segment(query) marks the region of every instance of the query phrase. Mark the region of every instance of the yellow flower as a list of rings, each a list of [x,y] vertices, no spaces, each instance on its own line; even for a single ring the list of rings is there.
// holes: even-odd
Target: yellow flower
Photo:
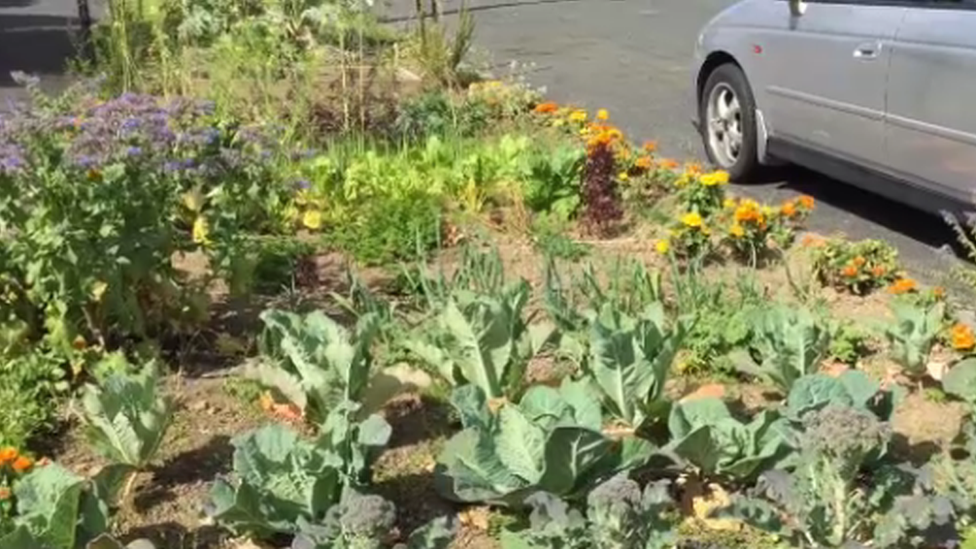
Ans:
[[[700,176],[700,181],[703,186],[714,186],[727,184],[729,181],[729,173],[718,169],[718,171],[711,172]]]
[[[668,253],[670,249],[670,245],[668,240],[658,240],[655,245],[655,248],[657,252],[663,255]]]
[[[744,236],[744,231],[743,227],[739,224],[735,222],[730,228],[729,232],[733,237],[740,238]]]
[[[303,214],[302,222],[305,227],[312,230],[316,230],[320,228],[322,224],[322,214],[317,210],[308,210]]]
[[[607,110],[605,109],[599,109],[596,116],[597,119],[604,121],[609,119],[609,114]]]
[[[623,171],[618,174],[618,179],[621,181],[628,181],[629,179],[629,174],[625,171]]]
[[[702,225],[702,218],[698,212],[690,212],[681,217],[681,222],[686,226],[694,228],[700,228]]]
[[[569,120],[576,122],[582,122],[586,121],[587,117],[587,113],[583,110],[574,110],[569,116]]]
[[[209,225],[205,218],[201,217],[197,217],[193,223],[192,232],[192,239],[195,243],[206,246],[210,244],[209,233]]]
[[[731,209],[735,208],[736,203],[734,199],[730,198],[726,198],[723,202],[723,208],[727,209]]]

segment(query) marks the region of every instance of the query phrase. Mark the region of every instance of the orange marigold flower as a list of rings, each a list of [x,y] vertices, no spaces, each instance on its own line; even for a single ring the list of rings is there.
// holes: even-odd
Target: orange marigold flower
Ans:
[[[12,466],[15,472],[22,473],[28,471],[33,465],[33,461],[25,456],[20,456],[13,462]]]
[[[937,299],[942,299],[944,298],[946,293],[945,288],[941,287],[936,287],[932,289],[933,296]]]
[[[554,102],[545,102],[539,104],[534,108],[534,112],[541,114],[550,114],[556,112],[558,109],[558,105]]]
[[[653,159],[649,156],[642,156],[637,158],[635,162],[635,167],[642,170],[647,170],[651,169],[653,165]]]
[[[953,348],[957,350],[964,351],[972,350],[976,345],[976,339],[971,328],[965,324],[959,323],[952,328],[951,336]]]
[[[680,164],[675,160],[670,159],[663,159],[659,162],[659,166],[664,169],[671,170],[677,169]]]
[[[652,153],[656,151],[658,147],[657,141],[650,140],[644,142],[642,146],[643,150],[648,153]]]
[[[691,175],[700,175],[702,172],[702,168],[700,164],[696,163],[690,163],[686,165],[685,172]]]
[[[10,498],[11,496],[11,492],[9,488],[5,487],[0,487],[0,501],[6,500]]]
[[[893,283],[889,288],[890,293],[898,295],[915,291],[917,288],[917,283],[913,279],[907,278],[901,278]]]
[[[797,212],[795,204],[792,202],[788,201],[783,203],[781,207],[781,211],[782,215],[788,218],[795,216]]]
[[[811,210],[815,208],[815,202],[814,198],[808,195],[803,195],[798,198],[798,202],[804,209]]]
[[[885,275],[887,271],[885,267],[881,265],[877,265],[872,268],[871,272],[874,277],[881,277]]]
[[[0,450],[0,466],[1,466],[7,463],[10,463],[17,459],[19,453],[15,448],[7,447]]]
[[[851,278],[857,276],[858,270],[856,266],[850,264],[841,269],[841,274],[846,277]]]

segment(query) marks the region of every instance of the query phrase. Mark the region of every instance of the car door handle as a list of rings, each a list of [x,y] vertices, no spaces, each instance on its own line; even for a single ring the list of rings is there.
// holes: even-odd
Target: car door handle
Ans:
[[[867,42],[859,45],[855,50],[853,55],[855,59],[871,60],[876,59],[879,55],[883,45],[879,42]]]

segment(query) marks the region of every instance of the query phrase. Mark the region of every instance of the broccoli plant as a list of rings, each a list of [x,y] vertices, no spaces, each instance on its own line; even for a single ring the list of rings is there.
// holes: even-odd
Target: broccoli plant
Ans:
[[[351,332],[318,310],[304,316],[271,308],[260,315],[266,326],[261,339],[261,358],[247,369],[246,375],[273,389],[281,396],[299,408],[307,419],[316,424],[321,424],[335,404],[345,401],[359,401],[369,382],[372,364],[370,347],[378,326],[378,318],[371,314],[364,314]]]
[[[881,518],[893,508],[900,495],[910,494],[915,486],[914,477],[904,470],[891,467],[869,470],[865,467],[890,438],[890,429],[871,412],[850,406],[833,404],[807,413],[803,418],[800,451],[793,470],[776,469],[763,474],[757,487],[751,494],[734,500],[730,511],[733,515],[756,527],[779,535],[794,547],[858,547],[884,539],[887,546],[899,542],[902,533]]]
[[[725,403],[716,398],[702,398],[677,404],[672,409],[668,424],[673,439],[666,449],[695,467],[701,475],[711,476],[716,475],[730,477],[737,480],[752,480],[763,471],[778,464],[791,454],[786,422],[771,411],[763,411],[749,423],[745,423],[732,416]]]
[[[760,378],[777,386],[783,393],[788,393],[793,384],[799,377],[817,371],[821,360],[827,355],[830,346],[831,330],[822,319],[807,309],[779,304],[754,314],[748,353],[738,353],[737,366],[746,373]]]
[[[299,532],[293,540],[292,549],[377,549],[388,547],[395,534],[396,508],[394,504],[380,496],[372,494],[364,494],[352,489],[347,489],[338,504],[330,508],[323,524],[311,524],[303,517],[299,517]],[[411,533],[406,542],[396,546],[408,549],[446,549],[453,540],[457,525],[443,517],[434,520]]]
[[[618,439],[602,432],[603,420],[599,397],[586,382],[565,381],[559,389],[537,385],[529,389],[518,403],[490,401],[479,387],[470,385],[455,389],[451,400],[459,413],[464,429],[449,440],[439,457],[435,473],[439,492],[450,500],[465,502],[485,502],[517,506],[533,493],[542,490],[561,497],[578,497],[599,480],[644,463],[654,450],[648,442],[629,436]]]
[[[554,335],[552,326],[538,323],[534,324],[522,314],[531,292],[528,283],[523,280],[496,294],[485,294],[463,291],[449,297],[441,312],[433,320],[433,324],[424,327],[428,337],[408,340],[404,344],[409,350],[438,371],[443,378],[454,385],[469,383],[476,385],[491,399],[514,395],[522,387],[524,371],[528,363]]]
[[[135,477],[134,472],[143,469],[154,459],[172,419],[172,405],[168,398],[160,394],[158,387],[159,379],[155,365],[149,364],[138,374],[129,374],[118,372],[109,375],[100,386],[90,384],[85,387],[82,399],[85,434],[90,444],[107,459],[113,462],[126,465],[132,470],[123,497],[127,496]]]
[[[366,483],[369,466],[389,438],[390,426],[376,415],[360,423],[354,423],[349,419],[357,407],[348,404],[335,409],[327,419],[323,432],[314,442],[301,439],[297,433],[280,425],[271,425],[234,438],[233,478],[216,480],[211,491],[211,501],[207,511],[218,523],[238,534],[249,534],[258,538],[266,538],[275,534],[298,534],[301,524],[316,525],[324,524],[327,512],[338,503],[346,487],[356,487]]]
[[[11,530],[0,535],[0,548],[81,549],[151,549],[152,545],[143,539],[125,546],[107,534],[111,517],[110,513],[122,485],[130,470],[127,465],[111,465],[104,468],[91,479],[79,477],[56,463],[38,467],[18,480],[8,501],[13,503],[14,513],[12,519]]]
[[[643,491],[637,483],[625,475],[617,475],[592,490],[586,500],[585,515],[562,500],[550,494],[540,492],[527,499],[532,508],[529,528],[521,531],[502,531],[502,549],[662,549],[673,546],[675,540],[674,529],[679,516],[676,503],[669,494],[669,481],[661,481],[647,485]]]
[[[917,300],[893,299],[890,304],[895,320],[885,327],[884,333],[890,345],[892,358],[912,375],[924,375],[930,351],[938,335],[945,325],[945,303],[940,301],[932,303],[927,303]]]

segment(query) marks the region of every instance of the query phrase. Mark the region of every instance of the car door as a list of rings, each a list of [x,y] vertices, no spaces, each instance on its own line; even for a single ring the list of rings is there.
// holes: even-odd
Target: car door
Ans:
[[[886,124],[889,166],[899,175],[963,200],[972,200],[976,185],[976,72],[976,0],[927,0],[914,2],[900,28],[893,45],[889,82],[888,114]]]
[[[907,8],[894,2],[885,3],[874,0],[810,0],[803,15],[791,15],[787,1],[775,2],[782,11],[781,24],[766,36],[763,45],[766,116],[771,136],[864,164],[877,164],[885,161],[884,134],[885,90],[891,42]]]

